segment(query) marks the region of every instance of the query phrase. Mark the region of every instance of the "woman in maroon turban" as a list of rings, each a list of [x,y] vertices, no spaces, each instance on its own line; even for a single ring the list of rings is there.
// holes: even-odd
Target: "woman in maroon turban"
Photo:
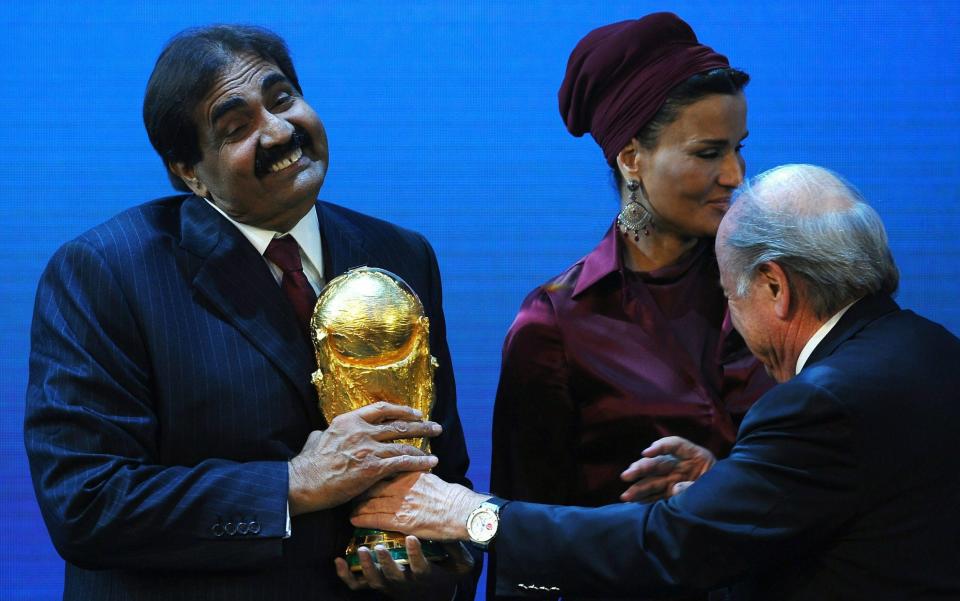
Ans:
[[[598,246],[566,271],[534,290],[525,300],[506,338],[493,423],[492,492],[505,498],[568,505],[595,506],[629,500],[651,501],[671,495],[673,483],[686,480],[708,459],[671,439],[649,450],[652,443],[667,436],[680,436],[723,458],[730,451],[743,413],[772,383],[731,326],[713,251],[713,237],[745,170],[741,150],[746,135],[746,102],[742,90],[750,76],[730,67],[726,58],[698,42],[692,28],[674,14],[657,12],[640,19],[611,24],[590,32],[573,50],[559,94],[560,113],[572,135],[592,134],[612,169],[620,196],[619,214]],[[646,451],[649,458],[627,470]],[[645,476],[626,492],[631,480]]]

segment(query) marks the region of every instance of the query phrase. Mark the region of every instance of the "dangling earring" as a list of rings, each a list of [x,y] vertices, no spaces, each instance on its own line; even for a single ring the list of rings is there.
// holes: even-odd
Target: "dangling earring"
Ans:
[[[617,216],[617,224],[625,236],[629,235],[628,232],[632,232],[634,241],[638,241],[641,231],[645,237],[650,235],[650,227],[652,223],[652,215],[638,200],[638,191],[640,187],[640,181],[631,179],[627,183],[627,188],[630,192],[629,197],[629,201]]]

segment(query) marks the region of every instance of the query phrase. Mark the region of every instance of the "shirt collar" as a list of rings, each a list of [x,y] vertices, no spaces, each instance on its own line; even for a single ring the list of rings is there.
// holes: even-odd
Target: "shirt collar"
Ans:
[[[623,249],[624,242],[615,221],[596,248],[583,258],[581,272],[573,292],[574,297],[612,273],[617,272],[626,278],[624,264],[622,258],[624,254]],[[703,252],[712,252],[712,243],[707,243],[702,240],[688,253],[682,257],[674,264],[648,272],[642,277],[650,280],[665,279],[670,280],[680,277],[695,263]]]
[[[322,246],[319,227],[319,222],[316,209],[311,210],[288,232],[277,232],[238,222],[233,219],[219,207],[205,198],[204,200],[238,229],[262,256],[270,242],[275,238],[288,234],[294,238],[307,258],[319,274],[323,277]]]
[[[615,222],[594,250],[589,253],[583,260],[583,266],[576,286],[573,292],[574,297],[603,278],[621,268],[620,262],[619,239]]]
[[[844,307],[823,324],[811,338],[807,342],[803,348],[797,360],[795,373],[799,374],[805,365],[810,356],[819,344],[837,324],[841,318],[857,301],[855,300]]]

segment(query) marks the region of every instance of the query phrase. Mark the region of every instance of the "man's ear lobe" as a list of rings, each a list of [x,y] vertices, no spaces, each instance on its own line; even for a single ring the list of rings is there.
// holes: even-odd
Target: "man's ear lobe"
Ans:
[[[202,198],[206,198],[208,190],[206,186],[197,178],[195,168],[184,163],[180,162],[171,162],[169,165],[170,170],[182,180],[190,189],[193,193]]]

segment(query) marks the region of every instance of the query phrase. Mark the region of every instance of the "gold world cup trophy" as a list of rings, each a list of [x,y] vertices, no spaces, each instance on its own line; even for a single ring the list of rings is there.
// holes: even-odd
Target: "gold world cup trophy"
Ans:
[[[433,404],[433,373],[438,364],[429,349],[429,320],[417,295],[399,276],[378,268],[359,267],[331,280],[320,294],[311,319],[310,330],[318,366],[311,378],[318,392],[320,407],[328,423],[336,416],[379,401],[411,406],[428,418]],[[346,550],[346,559],[352,571],[361,571],[357,548],[383,545],[398,564],[408,565],[404,534],[358,528]],[[423,552],[428,559],[436,561],[446,557],[445,550],[436,543],[422,541]],[[429,453],[429,442],[425,437],[399,440]]]

